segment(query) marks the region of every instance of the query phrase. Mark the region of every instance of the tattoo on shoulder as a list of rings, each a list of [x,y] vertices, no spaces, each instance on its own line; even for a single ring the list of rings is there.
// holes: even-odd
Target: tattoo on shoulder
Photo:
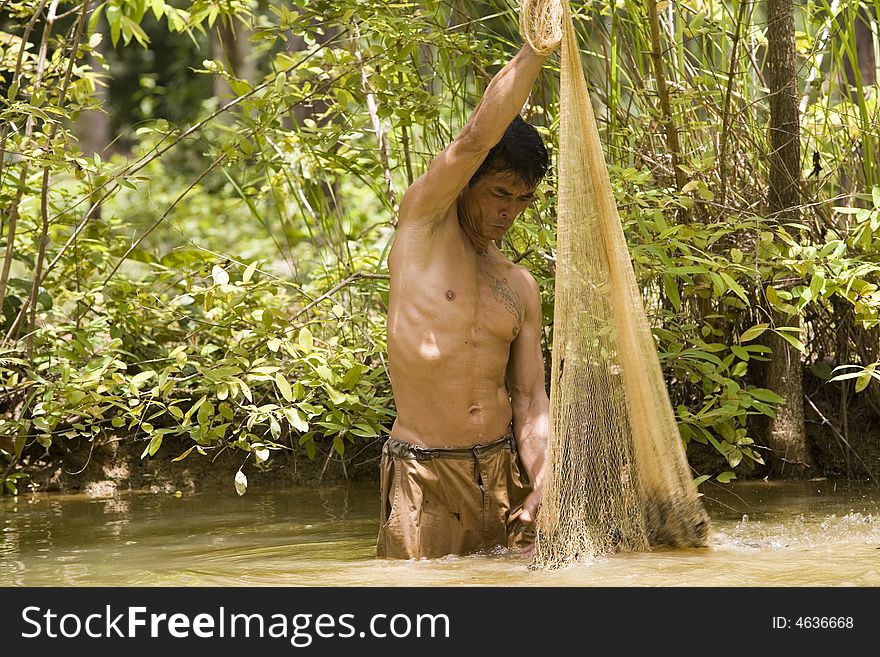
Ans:
[[[499,279],[492,277],[494,282],[490,286],[495,301],[504,305],[507,310],[516,318],[518,326],[522,325],[524,319],[525,311],[524,305],[520,296],[510,285],[507,278]]]

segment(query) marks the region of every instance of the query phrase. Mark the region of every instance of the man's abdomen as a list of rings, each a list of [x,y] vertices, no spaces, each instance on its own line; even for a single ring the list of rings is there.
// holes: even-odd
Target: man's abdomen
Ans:
[[[389,354],[393,391],[398,414],[391,435],[404,442],[431,447],[451,447],[470,446],[499,438],[509,429],[512,417],[512,410],[504,379],[508,350],[490,349],[483,345],[466,346],[455,350],[445,348],[442,342],[432,350],[394,339],[389,334]]]

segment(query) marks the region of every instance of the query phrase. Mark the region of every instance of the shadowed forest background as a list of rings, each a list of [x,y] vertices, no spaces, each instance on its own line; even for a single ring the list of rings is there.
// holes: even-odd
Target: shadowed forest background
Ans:
[[[280,469],[323,477],[331,463],[341,476],[376,476],[376,454],[395,416],[385,353],[388,251],[402,192],[457,134],[495,71],[521,47],[514,0],[397,2],[376,0],[19,2],[0,0],[0,477],[7,493],[48,484],[61,463],[71,486],[94,458],[112,479],[114,459],[128,464],[116,474],[124,486],[136,461],[174,469],[198,459],[209,469],[225,458],[239,493],[255,474]],[[611,179],[688,456],[698,482],[750,477],[875,477],[880,469],[880,331],[880,141],[877,75],[880,59],[877,6],[873,3],[774,0],[659,2],[572,2]],[[533,208],[511,229],[501,248],[535,275],[543,291],[545,355],[552,349],[555,186],[552,169]],[[552,57],[523,113],[556,152],[558,77]]]

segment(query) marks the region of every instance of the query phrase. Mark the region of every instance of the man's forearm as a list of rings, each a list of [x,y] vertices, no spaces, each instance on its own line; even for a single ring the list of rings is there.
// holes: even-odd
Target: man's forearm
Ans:
[[[528,97],[547,57],[536,54],[529,45],[525,45],[493,78],[462,132],[462,138],[471,141],[479,148],[488,150],[498,142],[509,124],[520,112]]]
[[[514,435],[522,462],[533,486],[541,486],[543,478],[543,469],[549,432],[549,409],[542,405],[526,414],[521,421],[514,420]]]

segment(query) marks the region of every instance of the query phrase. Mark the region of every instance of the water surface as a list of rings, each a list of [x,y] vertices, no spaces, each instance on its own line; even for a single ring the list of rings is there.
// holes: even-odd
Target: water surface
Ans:
[[[478,555],[417,562],[375,560],[378,504],[375,484],[325,489],[305,488],[267,492],[251,491],[239,498],[234,491],[193,494],[124,493],[98,499],[81,495],[32,494],[0,498],[0,584],[9,586],[191,586],[442,586],[447,585],[540,586],[880,586],[880,490],[875,486],[816,481],[795,483],[754,482],[709,487],[704,498],[713,523],[707,549],[663,550],[650,553],[611,555],[557,571],[529,571],[528,560],[517,554]]]

